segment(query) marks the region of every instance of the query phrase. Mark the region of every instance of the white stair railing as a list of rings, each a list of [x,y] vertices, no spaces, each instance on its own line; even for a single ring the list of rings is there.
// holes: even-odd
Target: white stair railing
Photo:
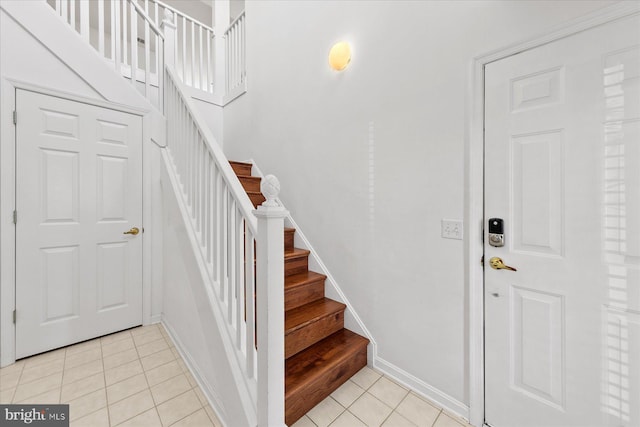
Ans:
[[[225,85],[227,101],[233,99],[246,91],[246,42],[245,35],[246,31],[245,24],[245,12],[243,11],[232,22],[224,33],[225,43],[225,62],[226,68],[225,72],[226,80]]]
[[[167,10],[172,12],[175,17],[174,23],[176,27],[174,68],[183,84],[194,89],[213,94],[214,58],[213,53],[214,29],[209,26],[158,0],[143,0],[152,4],[152,8],[160,12],[159,17],[165,16]]]
[[[215,68],[214,57],[215,32],[213,28],[158,0],[46,0],[66,22],[88,42],[126,78],[155,105],[161,108],[163,72],[157,73],[164,68],[163,48],[164,40],[163,33],[159,28],[164,17],[168,12],[175,17],[173,22],[176,28],[173,47],[174,57],[172,61],[175,71],[183,84],[194,90],[193,96],[202,96],[213,101]],[[225,96],[223,102],[229,102],[246,91],[246,20],[244,10],[233,21],[224,32],[220,47],[224,52],[224,88],[220,82],[219,92]]]
[[[173,165],[173,170],[181,185],[183,203],[188,207],[192,231],[197,238],[201,258],[206,266],[215,300],[225,319],[224,327],[249,394],[254,397],[259,427],[284,426],[284,255],[283,226],[287,212],[274,202],[280,188],[272,176],[266,177],[262,190],[268,200],[254,212],[250,200],[221,150],[173,71],[167,65],[166,74],[165,111],[168,126],[167,145]]]
[[[169,58],[176,58],[171,48],[176,29],[169,15],[163,25],[167,42],[165,80],[165,115],[167,119],[167,150],[172,163],[171,167],[180,184],[182,201],[189,212],[189,222],[198,247],[199,257],[206,269],[215,303],[224,317],[224,325],[219,325],[226,333],[229,352],[233,353],[245,386],[253,399],[259,427],[284,427],[284,219],[288,213],[276,201],[280,186],[275,177],[269,175],[263,179],[261,189],[267,200],[254,211],[252,203],[200,113],[175,72]]]
[[[162,79],[164,66],[164,37],[158,26],[158,9],[155,7],[155,19],[150,16],[149,0],[143,0],[144,8],[136,0],[47,0],[61,18],[80,34],[83,39],[89,43],[122,75],[129,80],[133,86],[155,105],[162,110],[163,88]]]

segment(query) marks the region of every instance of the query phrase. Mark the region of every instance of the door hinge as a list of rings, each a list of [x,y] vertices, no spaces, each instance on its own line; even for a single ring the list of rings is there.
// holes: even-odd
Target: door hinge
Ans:
[[[17,112],[15,109],[13,112],[13,124],[16,125],[17,123]]]
[[[484,254],[481,258],[480,262],[482,267],[484,267]]]
[[[17,224],[17,212],[15,209],[13,212],[13,223],[16,224]]]
[[[13,310],[13,322],[15,325],[16,321],[16,310]]]

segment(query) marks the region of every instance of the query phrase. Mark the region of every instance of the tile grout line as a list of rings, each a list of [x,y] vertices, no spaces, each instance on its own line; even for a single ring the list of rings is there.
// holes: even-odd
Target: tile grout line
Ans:
[[[329,427],[335,423],[335,421],[346,412],[348,412],[357,419],[366,425],[367,424],[349,410],[350,407],[366,393],[367,393],[370,388],[382,378],[382,374],[379,378],[366,388],[361,386],[355,382],[353,383],[358,386],[365,391],[349,405],[345,407],[339,402],[330,394],[328,397],[335,401],[339,406],[344,409],[336,416],[336,418],[331,421],[328,426]],[[351,381],[351,378],[347,380],[347,381]],[[313,420],[311,421],[315,424]]]
[[[390,381],[394,384],[406,391],[406,393],[403,397],[392,409],[391,413],[385,418],[381,424],[381,425],[385,423],[393,414],[393,413],[397,413],[398,415],[402,417],[402,416],[403,415],[396,411],[397,409],[404,400],[409,396],[410,392],[410,391],[405,389],[394,382],[388,379]],[[371,396],[375,397],[377,396],[373,395]],[[383,402],[381,403],[383,403],[387,403]]]
[[[177,423],[190,416],[197,412],[201,409],[203,409],[203,407],[199,399],[196,394],[196,400],[200,403],[200,407],[194,411],[190,413],[175,421],[168,426],[166,427],[169,427],[176,424]],[[194,390],[190,389],[174,397],[163,403],[165,403],[184,395]],[[207,416],[208,418],[208,413]],[[162,423],[162,418],[161,421]]]
[[[80,419],[88,416],[94,414],[102,409],[107,408],[107,419],[110,426],[111,424],[109,408],[111,406],[108,400],[106,378],[106,371],[104,367],[104,354],[102,350],[102,336],[90,341],[97,341],[100,352],[101,357],[96,360],[100,360],[102,365],[102,370],[104,385],[101,389],[104,390],[105,396],[106,406],[98,409],[88,414],[86,414],[79,418]],[[100,390],[100,388],[92,391],[76,397],[72,400],[76,400],[83,397]],[[74,384],[78,382],[97,374],[93,374],[69,383],[69,384]],[[110,385],[115,385],[132,377],[129,377]],[[84,364],[77,366],[79,367],[95,361],[91,361]],[[122,351],[114,354],[114,355],[123,352],[128,350],[124,350]],[[122,341],[126,339],[126,336],[125,338],[117,341]],[[129,332],[129,337],[132,338],[132,336]],[[66,357],[65,359],[65,365],[66,363]],[[82,354],[83,352],[77,353]],[[75,369],[75,367],[70,369]]]
[[[61,379],[60,381],[59,390],[58,403],[62,403],[62,388],[64,383],[65,373],[66,363],[67,351],[65,348],[64,353],[63,366]],[[69,419],[71,416],[71,408],[69,404]],[[69,421],[70,423],[70,418]]]
[[[186,415],[182,418],[177,420],[173,423],[170,425],[173,425],[197,412],[198,410],[203,409],[204,409],[204,406],[201,401],[197,394],[194,390],[197,386],[199,389],[199,385],[195,379],[195,386],[192,386],[191,383],[185,373],[185,372],[182,368],[182,366],[179,366],[181,371],[182,371],[182,375],[184,375],[191,388],[187,391],[176,396],[168,400],[167,401],[167,402],[174,399],[187,393],[190,391],[194,391],[194,393],[196,396],[197,401],[200,403],[200,407],[196,410],[191,413]],[[161,332],[162,337],[169,346],[170,350],[173,343],[168,343],[166,339],[163,335]],[[173,352],[171,352],[174,357],[173,361],[178,360]],[[205,413],[208,419],[210,419],[209,414],[207,414],[205,409]],[[180,356],[180,361],[184,362]],[[211,421],[215,426],[215,424],[212,419]],[[178,375],[175,376],[171,378],[174,378]],[[170,363],[172,362],[167,362]],[[162,418],[161,421],[162,423]]]
[[[109,427],[110,426],[111,426],[110,408],[107,391],[106,372],[106,370],[104,364],[104,355],[102,347],[102,339],[100,338],[99,340],[100,358],[102,366],[103,382],[104,388],[103,386],[106,404],[107,422]]]
[[[441,416],[443,412],[443,410],[441,409],[438,414],[438,415],[435,419],[431,427],[437,426],[436,425]]]
[[[174,355],[174,360],[180,360],[184,364],[187,369],[187,371],[194,379],[195,385],[191,387],[191,390],[198,388],[203,395],[206,401],[206,406],[210,406],[210,404],[207,397],[204,393],[197,380],[193,375],[186,364],[183,358],[178,351],[173,340],[168,333],[162,324],[163,323],[158,323],[158,327],[161,331],[161,334],[169,346],[173,355]],[[216,421],[212,419],[206,409],[205,404],[201,401],[199,397],[196,392],[196,398],[200,401],[201,405],[201,409],[204,409],[207,417],[211,422],[211,424],[215,427],[219,424]],[[189,379],[186,374],[180,365],[180,369],[183,371],[183,375],[186,377],[189,384],[191,386]],[[178,353],[178,357],[173,351],[173,349],[176,349],[176,353]],[[212,407],[211,409],[215,417],[215,412]]]
[[[142,363],[135,341],[133,334],[131,334],[131,338],[133,343],[133,348],[135,351],[137,356],[137,360],[142,367],[143,372],[142,373],[145,379],[145,383],[147,384],[147,389],[154,405],[152,409],[156,409],[157,414],[157,407],[149,386],[149,384],[146,375],[146,371]],[[148,411],[148,409],[141,412],[121,421],[118,425],[120,425]],[[146,390],[142,390],[132,395],[120,400],[120,402],[144,391]],[[125,379],[119,382],[121,382],[133,377],[133,376]],[[109,424],[111,427],[111,422],[109,418]],[[118,383],[116,383],[109,385],[111,386]],[[108,401],[107,403],[109,407],[110,406]],[[160,419],[159,414],[158,415],[158,419]]]
[[[145,378],[145,383],[146,381],[153,403],[154,401],[154,405],[153,410],[155,411],[156,415],[160,421],[161,424],[163,424],[160,415],[158,411],[158,406],[151,390],[151,387],[148,381],[148,379],[146,373],[147,372],[142,365],[142,362],[140,358],[140,363],[143,369],[143,374]],[[137,351],[137,346],[134,338],[134,346],[136,346],[136,351],[139,357],[138,349]],[[168,363],[166,364],[170,363],[172,362],[166,362]],[[164,365],[159,365],[162,366]]]
[[[348,411],[349,413],[365,425],[367,425],[365,421],[349,410],[360,398],[366,394],[368,394],[372,397],[377,400],[385,406],[390,407],[384,402],[383,402],[374,395],[369,392],[369,390],[385,376],[381,375],[377,380],[372,383],[369,387],[365,389],[365,391],[346,408],[344,412]],[[393,413],[394,409],[392,411],[383,421],[383,422]],[[333,424],[334,420],[330,425]]]
[[[17,382],[16,383],[12,397],[10,401],[10,403],[15,403],[14,400],[17,393],[18,388],[20,385],[20,380],[25,367],[26,363],[23,363],[19,373]]]
[[[63,371],[57,372],[47,375],[41,377],[31,381],[29,381],[23,384],[21,382],[26,366],[26,362],[25,362],[20,373],[13,399],[14,400],[16,399],[17,391],[20,386],[28,385],[41,380],[44,378],[50,377],[59,374],[59,373],[63,375]],[[21,402],[25,402],[26,400],[54,390],[54,388],[50,388],[50,389],[39,392],[37,394],[21,399]],[[64,358],[66,355],[66,349],[65,351],[65,356],[63,356],[63,368],[64,366]],[[36,365],[36,367],[41,366],[46,364],[46,362],[39,365]],[[62,385],[62,378],[59,387],[60,389]],[[14,401],[13,403],[19,403]]]

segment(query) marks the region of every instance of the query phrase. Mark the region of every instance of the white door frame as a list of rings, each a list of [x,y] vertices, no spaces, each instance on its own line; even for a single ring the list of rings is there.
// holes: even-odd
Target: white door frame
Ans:
[[[151,155],[151,111],[58,91],[11,79],[3,78],[0,84],[2,95],[0,107],[0,120],[2,124],[0,135],[0,309],[0,366],[5,366],[15,362],[15,325],[13,321],[13,311],[15,307],[15,268],[16,256],[15,252],[16,236],[13,221],[13,212],[15,208],[15,184],[16,171],[15,154],[16,128],[13,124],[13,112],[15,108],[17,89],[25,90],[73,101],[141,116],[143,120],[142,133],[143,203],[143,226],[152,224],[152,209],[151,196],[152,192]],[[149,234],[143,237],[143,291],[142,313],[143,325],[159,320],[151,316],[152,300],[152,241],[155,236]]]
[[[484,403],[484,272],[481,261],[483,255],[484,183],[484,69],[487,64],[558,40],[600,25],[628,16],[640,13],[640,3],[622,2],[599,10],[550,30],[542,35],[473,58],[469,66],[467,90],[467,122],[465,144],[465,173],[464,218],[467,230],[464,242],[465,264],[465,280],[469,297],[469,367],[469,418],[472,425],[481,427],[484,423]]]

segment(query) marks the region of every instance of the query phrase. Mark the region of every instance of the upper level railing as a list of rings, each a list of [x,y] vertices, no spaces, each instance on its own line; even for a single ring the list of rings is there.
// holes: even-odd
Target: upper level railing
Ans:
[[[212,94],[214,90],[213,80],[214,76],[213,46],[214,30],[201,22],[158,0],[46,0],[60,16],[89,43],[141,92],[154,104],[161,108],[159,101],[163,99],[161,80],[164,74],[157,71],[164,69],[164,34],[159,28],[168,10],[174,17],[173,23],[177,27],[174,51],[175,56],[174,61],[180,79],[185,85],[202,92]]]
[[[245,12],[243,11],[232,22],[224,33],[225,43],[225,63],[226,67],[225,72],[226,79],[225,86],[225,92],[227,100],[233,99],[246,91],[246,41],[245,36],[246,32],[245,23]]]
[[[164,73],[158,71],[164,69],[164,36],[158,25],[158,7],[150,8],[149,0],[143,0],[144,7],[134,0],[46,0],[66,22],[78,32],[82,38],[92,45],[115,69],[131,82],[133,86],[155,105],[162,110],[163,88],[162,79]]]
[[[159,9],[161,20],[168,10],[174,14],[174,22],[176,29],[175,69],[182,83],[192,88],[213,94],[214,88],[213,82],[214,74],[214,58],[213,54],[214,36],[213,28],[158,0],[143,0],[152,4],[155,9]]]
[[[126,78],[155,105],[161,109],[163,73],[158,71],[164,69],[164,34],[161,23],[169,16],[175,29],[173,52],[174,69],[181,82],[192,90],[192,95],[217,102],[213,97],[214,91],[223,96],[222,102],[228,102],[246,91],[246,68],[245,15],[244,11],[234,19],[217,42],[213,28],[158,0],[45,0],[58,14]],[[214,56],[216,47],[224,52],[224,57],[218,56],[220,61],[224,60],[224,82],[220,81],[218,89],[214,85],[216,74]]]

